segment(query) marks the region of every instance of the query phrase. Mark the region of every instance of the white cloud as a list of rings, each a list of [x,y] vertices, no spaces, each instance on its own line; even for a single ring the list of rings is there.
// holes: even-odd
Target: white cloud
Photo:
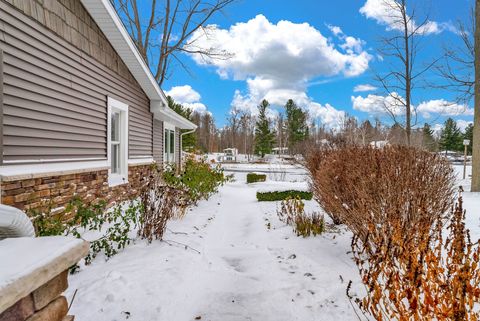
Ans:
[[[393,93],[387,96],[382,96],[370,94],[366,97],[358,96],[357,97],[353,96],[351,98],[352,104],[354,109],[360,111],[368,113],[375,116],[384,115],[393,113],[395,115],[400,115],[405,111],[403,106],[404,100],[398,93]]]
[[[230,59],[212,59],[195,54],[192,56],[199,65],[214,65],[221,76],[242,80],[252,76],[260,76],[274,78],[284,82],[292,80],[301,81],[318,76],[329,76],[341,74],[348,76],[355,76],[361,74],[367,69],[371,56],[365,51],[350,54],[341,51],[317,30],[307,23],[296,24],[289,21],[283,21],[273,24],[263,15],[259,15],[245,23],[237,23],[228,29],[221,29],[215,26],[210,26],[208,34],[200,30],[192,36],[195,47],[204,48],[213,48],[234,54]]]
[[[364,41],[344,34],[340,27],[329,26],[340,41],[336,44],[308,23],[295,23],[288,21],[280,21],[276,24],[272,23],[263,15],[259,15],[249,21],[233,25],[228,29],[222,29],[216,26],[210,26],[207,33],[198,30],[192,37],[194,46],[200,48],[211,48],[233,54],[230,59],[211,59],[195,54],[191,56],[198,65],[214,67],[221,78],[247,81],[247,92],[236,91],[232,102],[233,106],[254,112],[261,99],[267,99],[274,105],[284,105],[288,99],[293,99],[300,105],[307,109],[314,101],[306,95],[309,81],[323,77],[328,77],[342,75],[346,77],[352,77],[364,73],[369,67],[369,63],[373,58],[364,48]]]
[[[405,113],[404,98],[395,92],[388,96],[382,96],[370,94],[366,97],[358,96],[352,96],[351,98],[353,109],[364,112],[374,116],[380,116],[391,115],[391,113],[397,116],[403,115]],[[429,119],[433,115],[445,117],[456,116],[473,116],[474,110],[465,105],[460,105],[456,103],[447,101],[443,99],[424,101],[417,106],[412,105],[412,113],[420,116],[425,119]],[[390,110],[390,113],[386,110]]]
[[[461,119],[458,120],[456,120],[457,126],[462,132],[465,131],[466,127],[474,122]],[[437,124],[439,123],[432,125],[432,130],[434,131],[436,135],[440,135],[443,129],[444,125],[445,124]]]
[[[338,128],[343,122],[345,115],[344,111],[338,110],[329,104],[322,105],[316,102],[311,98],[302,90],[288,89],[278,89],[274,87],[274,84],[267,80],[257,79],[248,79],[247,84],[249,89],[247,94],[243,95],[239,90],[236,91],[232,103],[232,107],[247,111],[254,115],[258,114],[258,104],[263,99],[267,99],[272,106],[284,106],[290,98],[299,106],[306,110],[311,118],[320,120],[322,124],[329,128]],[[269,117],[273,117],[277,115],[278,111],[271,108],[268,112]]]
[[[342,31],[341,27],[332,25],[327,25],[327,26],[332,33],[336,36],[342,35],[343,33],[343,29]]]
[[[202,96],[189,85],[185,85],[183,86],[177,86],[173,87],[168,91],[165,92],[166,95],[170,96],[177,102],[181,104],[188,103],[192,103],[200,101],[201,97]]]
[[[417,112],[421,114],[425,118],[430,118],[432,114],[437,114],[443,116],[474,115],[474,110],[465,105],[460,105],[456,103],[447,101],[442,99],[438,100],[432,100],[424,102],[418,105]]]
[[[460,119],[460,120],[455,121],[457,122],[457,126],[459,127],[461,131],[465,131],[465,129],[469,126],[467,125],[473,124],[473,121],[469,121]]]
[[[170,90],[165,92],[166,96],[171,96],[177,103],[181,104],[185,107],[190,109],[195,112],[203,114],[203,113],[207,112],[207,108],[204,104],[200,102],[202,96],[189,85],[185,85],[183,86],[173,86]]]
[[[197,102],[195,103],[187,103],[181,104],[185,107],[190,109],[195,112],[202,114],[203,114],[210,111],[207,110],[206,104],[205,106],[203,103]]]
[[[327,124],[331,128],[339,128],[343,123],[346,115],[344,111],[339,110],[328,104],[323,105],[313,102],[308,107],[309,114],[314,118],[319,118],[322,124]]]
[[[356,92],[365,92],[374,91],[378,89],[378,88],[372,85],[368,84],[362,84],[355,86],[353,91]]]
[[[403,27],[401,22],[402,18],[400,12],[397,8],[400,8],[400,3],[395,0],[367,0],[364,5],[360,9],[360,13],[368,18],[376,20],[378,23],[386,26],[388,30],[395,30],[402,31]],[[428,35],[429,34],[437,34],[447,30],[452,31],[454,28],[450,23],[441,23],[428,20],[418,31],[422,34]],[[417,22],[412,19],[409,28],[411,30],[418,28]]]

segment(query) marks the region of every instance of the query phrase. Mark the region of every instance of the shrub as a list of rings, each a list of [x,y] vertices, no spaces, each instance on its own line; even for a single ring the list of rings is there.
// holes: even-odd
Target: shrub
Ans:
[[[252,173],[248,173],[247,176],[247,184],[259,182],[265,182],[267,177],[266,174],[260,174]]]
[[[187,194],[185,190],[169,187],[164,184],[161,171],[153,164],[150,170],[140,183],[139,196],[129,201],[118,203],[112,209],[107,209],[107,202],[101,199],[86,203],[81,199],[75,196],[66,207],[66,214],[62,217],[51,215],[51,207],[47,206],[41,211],[34,211],[30,213],[32,217],[37,236],[56,235],[72,235],[80,239],[84,231],[95,232],[101,236],[90,241],[90,251],[84,260],[87,265],[102,251],[107,259],[118,253],[133,241],[131,231],[138,227],[138,236],[151,242],[154,238],[161,239],[165,231],[167,221],[173,217],[179,217],[183,215],[187,207]]]
[[[143,184],[140,190],[140,200],[142,212],[138,234],[142,238],[146,239],[150,242],[154,239],[162,239],[165,232],[168,220],[175,217],[183,217],[189,204],[189,196],[186,190],[165,185],[161,172],[156,167],[152,167],[151,171],[148,177],[143,180]]]
[[[280,221],[281,221],[288,225],[292,225],[297,236],[309,237],[311,235],[315,236],[323,233],[324,229],[324,221],[323,216],[315,213],[308,215],[305,213],[303,201],[298,197],[289,197],[281,202],[280,209],[276,211]]]
[[[276,211],[280,221],[284,222],[285,224],[290,225],[295,222],[296,217],[304,213],[304,202],[298,197],[288,197],[281,202],[279,210]]]
[[[444,222],[438,214],[435,223],[413,242],[410,231],[401,231],[401,224],[394,229],[397,233],[388,234],[372,253],[368,244],[355,237],[352,242],[352,251],[367,293],[363,299],[355,298],[356,303],[364,315],[371,315],[376,320],[417,320],[421,321],[434,320],[458,321],[463,320],[480,320],[478,305],[480,298],[480,251],[479,242],[471,243],[469,232],[465,227],[465,213],[462,207],[461,197],[446,224],[448,234],[445,239],[443,228]],[[349,293],[351,281],[346,292],[349,298],[354,299]],[[376,227],[370,226],[371,231],[374,236]],[[402,222],[398,220],[390,223],[396,225]],[[382,227],[382,232],[390,232]],[[426,211],[420,207],[418,211]]]
[[[257,192],[256,196],[258,201],[280,201],[285,200],[288,198],[299,198],[305,200],[310,200],[314,197],[313,196],[312,192],[292,190],[287,190],[289,191],[283,191],[261,192]]]
[[[92,231],[100,233],[100,237],[90,241],[90,249],[89,253],[85,258],[85,264],[90,264],[100,252],[104,253],[107,259],[116,254],[132,242],[129,232],[138,225],[141,208],[141,204],[134,201],[130,201],[123,204],[119,204],[108,210],[106,201],[100,200],[93,203],[86,203],[78,197],[74,197],[66,207],[66,211],[70,216],[68,220],[50,213],[51,210],[40,211],[34,210],[29,214],[33,217],[32,222],[35,228],[37,236],[73,235],[78,238],[82,238],[83,231]]]
[[[416,230],[419,223],[432,225],[437,216],[446,214],[452,203],[454,175],[450,164],[440,156],[412,148],[397,146],[378,149],[367,147],[347,147],[339,149],[329,149],[317,150],[309,156],[307,164],[310,172],[313,192],[317,201],[336,224],[345,223],[354,234],[366,237],[370,225],[376,226],[386,224],[395,219],[401,219],[404,231]]]
[[[213,166],[204,160],[198,161],[190,157],[186,162],[182,173],[178,174],[177,175],[175,166],[172,166],[166,169],[163,174],[163,179],[167,185],[174,188],[187,190],[191,203],[194,204],[203,199],[208,199],[213,194],[217,192],[219,187],[231,180],[231,176],[225,176],[223,170],[219,165]]]

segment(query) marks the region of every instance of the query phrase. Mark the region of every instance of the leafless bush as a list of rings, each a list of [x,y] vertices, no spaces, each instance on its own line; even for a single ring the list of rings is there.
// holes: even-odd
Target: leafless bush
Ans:
[[[465,213],[462,208],[462,198],[452,211],[447,223],[448,236],[444,238],[443,221],[438,214],[433,226],[420,225],[424,232],[416,234],[416,240],[408,230],[401,230],[402,222],[398,219],[389,223],[394,226],[395,234],[383,227],[379,227],[388,237],[374,239],[378,243],[373,253],[368,242],[362,242],[356,235],[352,242],[352,251],[367,293],[363,299],[353,297],[346,291],[350,299],[355,301],[367,320],[372,316],[376,320],[412,320],[424,321],[431,320],[464,321],[480,319],[478,304],[480,300],[480,248],[478,243],[471,243],[469,232],[465,227]],[[377,228],[370,226],[370,235],[378,235]],[[426,211],[423,207],[418,211]]]
[[[295,198],[289,197],[281,202],[280,207],[277,211],[277,215],[280,221],[288,225],[290,225],[294,223],[297,216],[304,214],[304,202],[299,198]]]
[[[324,220],[323,216],[317,213],[313,213],[309,215],[305,212],[304,203],[300,197],[293,198],[289,197],[281,202],[279,210],[277,210],[277,214],[280,220],[281,221],[288,225],[292,225],[295,233],[299,236],[307,237],[311,235],[315,236],[324,232]]]
[[[312,189],[316,199],[336,224],[345,223],[353,233],[365,240],[371,231],[371,226],[384,227],[387,234],[397,233],[396,227],[389,225],[394,221],[398,222],[400,231],[417,231],[421,225],[431,226],[438,216],[445,216],[452,204],[454,173],[448,162],[437,155],[412,148],[399,146],[387,147],[380,149],[353,146],[342,148],[326,148],[312,152],[308,159],[308,166],[311,175]]]
[[[171,219],[183,217],[188,206],[188,194],[185,190],[168,186],[164,182],[160,170],[153,166],[148,176],[144,177],[139,196],[142,207],[142,211],[138,233],[139,236],[146,239],[150,242],[154,239],[162,239],[165,231],[167,222]]]

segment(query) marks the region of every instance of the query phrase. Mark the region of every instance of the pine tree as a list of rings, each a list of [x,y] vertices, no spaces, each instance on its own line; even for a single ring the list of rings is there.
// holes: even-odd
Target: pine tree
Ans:
[[[266,111],[269,106],[269,102],[264,99],[258,107],[259,113],[256,124],[255,133],[255,153],[263,157],[267,154],[271,153],[273,146],[275,142],[275,132],[271,130],[271,122],[266,115]]]
[[[309,133],[309,128],[307,122],[308,118],[306,113],[301,108],[296,105],[292,99],[289,99],[285,106],[287,121],[287,127],[288,145],[290,152],[295,151],[295,147],[300,143],[308,139]]]
[[[441,133],[440,140],[440,146],[443,150],[448,151],[462,151],[462,134],[456,123],[452,118],[448,118],[445,122]]]
[[[423,128],[422,131],[422,144],[423,148],[429,151],[435,151],[436,147],[435,145],[436,145],[435,139],[433,136],[434,131],[432,130],[431,126],[427,123],[425,123]]]
[[[472,154],[473,138],[473,133],[474,125],[471,123],[466,127],[465,132],[463,136],[465,138],[463,139],[470,140],[470,144],[467,148],[467,150],[470,155]]]

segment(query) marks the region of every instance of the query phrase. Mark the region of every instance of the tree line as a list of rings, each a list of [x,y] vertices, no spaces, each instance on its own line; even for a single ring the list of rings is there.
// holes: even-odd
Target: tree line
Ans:
[[[214,117],[209,113],[197,113],[175,102],[172,98],[168,97],[169,106],[178,113],[195,123],[198,127],[196,132],[185,136],[183,140],[184,151],[191,152],[220,152],[227,148],[236,148],[240,153],[248,155],[258,155],[262,157],[273,152],[274,148],[279,148],[285,153],[294,154],[303,152],[306,143],[311,137],[310,133],[314,125],[309,123],[309,117],[307,112],[296,104],[292,99],[288,100],[283,109],[275,115],[270,114],[270,103],[265,99],[257,106],[258,112],[254,114],[234,107],[227,116],[227,124],[221,128],[216,127]]]
[[[249,112],[233,108],[227,117],[227,124],[221,128],[216,127],[214,117],[209,113],[196,113],[175,102],[172,98],[168,97],[169,106],[183,116],[195,123],[199,127],[195,133],[184,136],[183,141],[184,151],[205,153],[220,152],[227,148],[237,148],[240,154],[264,156],[273,152],[275,148],[285,154],[303,154],[314,146],[330,143],[381,147],[385,144],[398,145],[407,145],[406,133],[403,127],[397,123],[391,125],[383,123],[379,119],[359,121],[356,117],[346,115],[340,128],[332,129],[310,120],[308,113],[296,104],[292,99],[288,100],[283,109],[273,116],[269,114],[270,104],[266,99],[257,106],[258,112],[255,116]],[[467,153],[472,154],[474,124],[470,124],[462,131],[454,119],[448,118],[440,129],[434,130],[430,124],[426,123],[421,127],[411,129],[409,145],[433,152],[447,151],[456,152],[463,152],[464,148],[463,141],[467,138],[470,142]]]

